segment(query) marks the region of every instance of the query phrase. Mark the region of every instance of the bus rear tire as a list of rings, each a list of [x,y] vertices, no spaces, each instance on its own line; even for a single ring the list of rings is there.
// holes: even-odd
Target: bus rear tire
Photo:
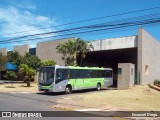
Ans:
[[[72,89],[71,86],[67,85],[69,86],[66,86],[65,90],[65,94],[71,94],[72,93]]]
[[[96,90],[99,91],[101,90],[101,85],[102,84],[98,83],[97,84]]]

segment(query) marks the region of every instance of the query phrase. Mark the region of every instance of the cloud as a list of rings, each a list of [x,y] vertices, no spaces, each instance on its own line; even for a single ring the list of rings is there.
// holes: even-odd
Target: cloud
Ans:
[[[49,17],[38,15],[32,13],[28,10],[23,10],[13,7],[9,6],[11,7],[1,8],[0,9],[0,25],[1,23],[0,32],[0,38],[7,39],[22,36],[33,34],[42,33],[47,32],[54,31],[56,30],[50,27],[51,26],[56,25],[56,23],[54,19],[53,18],[51,22],[51,19]],[[33,46],[36,42],[32,41],[28,41],[30,42],[22,42],[25,43],[29,43]],[[38,37],[45,37],[49,35],[41,36]],[[41,28],[48,28],[46,29],[39,29]],[[15,33],[17,34],[14,34]]]
[[[8,4],[12,5],[10,6],[15,6],[16,8],[23,9],[31,9],[29,10],[34,9],[38,8],[36,6],[36,5],[33,4],[32,1],[24,0],[19,0],[17,5],[17,2],[16,2],[12,0],[11,0],[7,2],[9,3]]]

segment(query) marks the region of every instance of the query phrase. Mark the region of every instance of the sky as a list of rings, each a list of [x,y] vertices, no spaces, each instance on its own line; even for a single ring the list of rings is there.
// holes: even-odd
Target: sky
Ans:
[[[35,47],[37,42],[59,39],[62,37],[57,37],[42,39],[23,41],[25,39],[19,39],[20,41],[12,43],[6,43],[5,41],[19,37],[29,35],[49,32],[62,30],[89,25],[91,25],[105,22],[109,22],[124,19],[140,16],[157,13],[159,14],[160,8],[146,11],[122,15],[119,16],[107,17],[103,19],[98,19],[90,21],[83,22],[79,22],[75,24],[71,24],[63,25],[69,23],[91,19],[118,14],[144,9],[156,7],[160,7],[160,0],[0,0],[0,42],[0,48],[7,48],[12,51],[13,46],[25,44],[30,44],[30,47]],[[160,40],[160,23],[155,25],[147,26],[138,26],[137,28],[131,29],[130,28],[122,30],[116,31],[106,31],[99,33],[88,34],[76,35],[66,36],[69,37],[79,37],[85,40],[94,40],[120,37],[124,36],[137,35],[137,31],[138,27],[143,27],[152,35],[157,39]],[[38,37],[42,38],[45,37],[49,37],[50,35],[41,35]],[[60,35],[60,33],[55,33],[51,35],[56,36]]]

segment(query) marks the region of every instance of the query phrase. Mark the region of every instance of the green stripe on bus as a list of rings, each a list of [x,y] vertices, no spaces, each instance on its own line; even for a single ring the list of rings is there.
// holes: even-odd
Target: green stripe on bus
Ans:
[[[81,69],[86,70],[84,69],[89,70],[104,70],[104,68],[94,67],[78,67],[72,66],[68,66],[70,70],[71,69]]]
[[[50,89],[51,86],[41,86],[42,89]]]

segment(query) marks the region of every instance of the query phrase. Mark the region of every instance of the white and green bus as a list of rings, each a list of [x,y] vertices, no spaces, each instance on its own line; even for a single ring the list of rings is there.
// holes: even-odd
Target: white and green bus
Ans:
[[[40,68],[39,74],[38,87],[39,91],[50,92],[59,92],[72,93],[72,91],[79,90],[94,88],[95,88],[98,90],[99,90],[103,87],[111,86],[113,83],[113,73],[111,68],[107,68],[91,67],[83,67],[65,66],[59,66],[55,65],[57,66],[45,66]]]

